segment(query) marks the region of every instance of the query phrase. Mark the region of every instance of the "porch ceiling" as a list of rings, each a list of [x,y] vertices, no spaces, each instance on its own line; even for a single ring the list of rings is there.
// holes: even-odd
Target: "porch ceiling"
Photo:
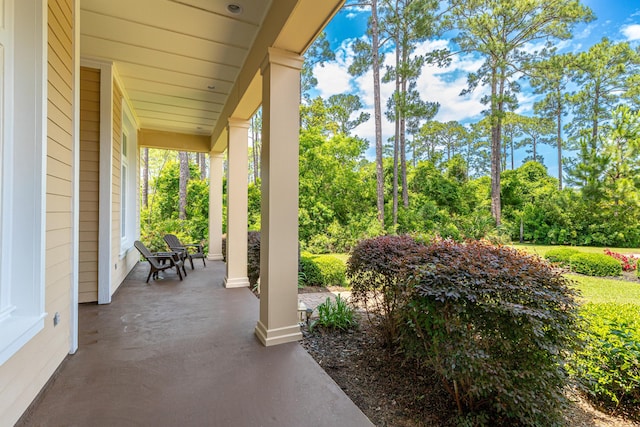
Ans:
[[[245,115],[259,106],[260,102],[255,80],[267,47],[272,46],[301,54],[342,4],[343,0],[277,0],[167,0],[81,0],[80,50],[83,58],[113,62],[138,120],[140,128],[180,133],[211,136],[211,148],[218,141],[228,117],[240,111]],[[236,15],[227,9],[230,4],[238,5],[242,11]],[[253,99],[245,100],[246,92],[250,92]]]
[[[105,59],[114,62],[142,127],[183,133],[210,134],[270,6],[271,0],[214,1],[208,0],[82,0],[81,5],[81,53],[83,57]],[[242,13],[235,15],[226,9],[231,2],[242,7]]]

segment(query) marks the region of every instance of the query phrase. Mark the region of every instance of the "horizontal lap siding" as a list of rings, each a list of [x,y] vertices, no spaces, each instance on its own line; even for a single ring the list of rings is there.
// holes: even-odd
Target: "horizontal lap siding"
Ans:
[[[94,302],[98,300],[98,229],[99,195],[100,109],[100,70],[82,67],[80,71],[80,179],[79,250],[79,303]]]
[[[73,5],[72,0],[49,0],[47,13],[47,120],[44,124],[47,134],[45,232],[45,310],[47,314],[43,329],[16,354],[0,367],[0,388],[2,392],[0,403],[0,425],[11,425],[18,419],[49,379],[69,351],[71,298],[72,286],[72,225],[73,103],[73,44],[72,39]],[[61,313],[60,322],[55,328],[52,320],[54,313]]]

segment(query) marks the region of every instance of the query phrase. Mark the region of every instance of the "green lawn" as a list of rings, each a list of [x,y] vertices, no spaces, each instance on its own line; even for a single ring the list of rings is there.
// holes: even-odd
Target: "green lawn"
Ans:
[[[518,244],[513,244],[512,247],[543,257],[548,250],[563,247],[567,247],[569,246],[549,245]],[[604,253],[604,249],[609,249],[614,252],[623,253],[640,253],[640,248],[612,248],[581,246],[571,246],[575,249],[587,253]]]
[[[581,292],[583,301],[595,303],[612,303],[623,304],[627,303],[640,304],[640,283],[631,282],[620,280],[607,279],[571,274],[565,276],[577,282],[577,287]]]

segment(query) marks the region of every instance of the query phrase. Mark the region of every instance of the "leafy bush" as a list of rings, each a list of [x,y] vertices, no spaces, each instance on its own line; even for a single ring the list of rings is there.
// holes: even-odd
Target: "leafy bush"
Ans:
[[[622,269],[621,264],[615,259],[607,255],[594,253],[579,253],[570,257],[571,268],[575,272],[591,276],[617,276],[621,275]]]
[[[247,252],[247,272],[249,281],[251,286],[255,286],[260,276],[260,231],[249,231],[247,237],[248,241]],[[222,239],[222,250],[224,263],[226,260],[227,251],[226,244],[227,240],[225,235]]]
[[[386,343],[391,344],[397,336],[398,321],[396,314],[410,270],[411,259],[417,258],[425,246],[406,234],[402,236],[383,236],[371,239],[362,240],[353,250],[347,264],[347,276],[352,287],[352,300],[363,305],[370,320],[379,327]]]
[[[580,337],[584,343],[580,350],[576,352],[568,366],[570,372],[576,379],[591,400],[606,407],[621,410],[638,419],[640,414],[640,306],[628,304],[623,305],[611,303],[607,304],[586,304],[581,311],[586,321],[587,326]]]
[[[560,422],[562,404],[565,400],[563,391],[567,378],[561,362],[575,340],[577,319],[575,293],[569,281],[538,258],[507,247],[498,247],[482,242],[457,243],[441,240],[432,243],[420,253],[421,263],[413,268],[413,284],[407,302],[400,311],[405,327],[400,329],[400,341],[407,355],[415,359],[425,368],[435,370],[456,402],[461,420],[475,424],[504,425],[553,425]]]
[[[167,244],[164,240],[164,236],[169,233],[175,235],[184,243],[198,243],[202,242],[202,238],[198,239],[192,239],[192,231],[193,222],[189,220],[169,219],[168,220],[160,221],[151,225],[144,223],[141,229],[141,235],[140,239],[148,248],[152,252],[164,251],[168,250]]]
[[[347,302],[338,295],[337,295],[334,303],[329,297],[322,303],[317,306],[318,314],[319,318],[312,322],[309,329],[312,330],[317,326],[321,326],[326,328],[342,330],[344,331],[356,326],[357,326],[357,322],[354,316],[354,312]]]
[[[248,231],[248,244],[247,251],[248,249],[247,260],[247,266],[249,282],[252,287],[256,285],[258,280],[260,276],[260,241],[261,235],[259,231]]]
[[[548,250],[545,254],[544,258],[551,262],[556,263],[560,263],[561,265],[568,266],[570,265],[570,258],[574,255],[580,253],[580,251],[576,249],[572,248],[561,247]]]
[[[604,254],[613,257],[621,263],[622,269],[624,271],[632,271],[636,270],[637,266],[637,261],[638,261],[635,257],[615,252],[613,252],[609,249],[605,249]]]
[[[300,258],[299,271],[302,275],[302,284],[305,286],[322,286],[323,282],[322,277],[322,273],[320,269],[314,260],[312,256],[305,256],[303,253]]]
[[[321,275],[322,286],[346,286],[346,267],[343,261],[331,255],[319,255],[312,258],[312,261],[315,263],[319,270]]]

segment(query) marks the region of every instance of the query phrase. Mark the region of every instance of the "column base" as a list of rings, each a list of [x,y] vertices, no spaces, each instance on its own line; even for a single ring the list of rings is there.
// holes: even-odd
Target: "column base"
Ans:
[[[224,259],[222,254],[215,254],[209,253],[207,256],[207,260],[213,261],[217,261],[222,260]]]
[[[274,345],[282,344],[290,342],[295,342],[302,339],[302,335],[299,324],[275,329],[267,329],[259,320],[255,329],[255,334],[263,345],[268,347]]]
[[[230,288],[249,287],[250,283],[248,277],[231,278],[225,277],[224,282],[225,289],[226,288]]]

